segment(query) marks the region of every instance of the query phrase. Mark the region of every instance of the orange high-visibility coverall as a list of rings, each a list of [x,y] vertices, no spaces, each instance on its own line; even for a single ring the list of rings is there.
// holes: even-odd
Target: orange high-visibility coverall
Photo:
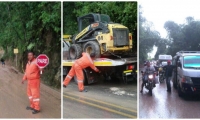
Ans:
[[[76,75],[78,84],[79,91],[83,91],[84,89],[83,81],[84,79],[83,71],[82,70],[87,67],[91,67],[94,71],[98,72],[99,70],[95,67],[93,62],[89,54],[87,53],[82,53],[82,57],[74,62],[74,63],[71,68],[71,69],[65,79],[63,84],[66,85],[68,85],[70,81],[74,76],[75,75]]]
[[[28,80],[27,87],[27,94],[29,98],[30,103],[30,107],[35,109],[36,110],[40,110],[40,70],[38,66],[36,64],[36,59],[35,59],[31,61],[28,61],[27,65],[26,66],[25,74],[24,75],[23,80]]]

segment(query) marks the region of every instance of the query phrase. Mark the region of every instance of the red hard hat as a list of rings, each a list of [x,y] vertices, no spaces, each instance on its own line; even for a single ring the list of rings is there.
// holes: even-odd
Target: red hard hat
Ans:
[[[170,59],[169,61],[168,59],[167,63],[171,63]]]

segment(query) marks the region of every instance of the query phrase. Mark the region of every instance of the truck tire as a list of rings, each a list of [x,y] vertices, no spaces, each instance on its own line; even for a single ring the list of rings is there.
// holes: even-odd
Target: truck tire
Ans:
[[[95,52],[95,58],[99,58],[101,56],[100,53],[100,47],[98,43],[99,42],[93,41],[89,41],[85,43],[83,47],[83,51],[89,53],[89,54],[93,52],[94,54]]]
[[[149,86],[149,93],[151,97],[152,95],[152,88],[153,90],[152,86],[153,87],[151,83]]]
[[[72,44],[69,49],[69,59],[77,59],[81,57],[82,53],[82,49],[80,45],[76,44]]]

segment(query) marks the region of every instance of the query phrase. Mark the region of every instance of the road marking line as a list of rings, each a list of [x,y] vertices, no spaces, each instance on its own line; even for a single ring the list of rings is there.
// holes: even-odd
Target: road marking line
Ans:
[[[131,112],[137,113],[137,111],[133,110],[123,107],[113,104],[101,101],[89,98],[87,98],[83,96],[81,96],[83,98],[96,102],[101,103],[103,104],[112,106],[118,108]],[[78,97],[80,97],[80,96],[79,96],[69,93],[63,92],[66,94]]]
[[[131,115],[121,112],[114,110],[109,108],[103,107],[102,106],[91,103],[81,100],[68,96],[67,95],[63,95],[64,97],[77,101],[91,106],[99,108],[104,110],[118,114],[126,117],[133,118],[138,118],[135,116]]]

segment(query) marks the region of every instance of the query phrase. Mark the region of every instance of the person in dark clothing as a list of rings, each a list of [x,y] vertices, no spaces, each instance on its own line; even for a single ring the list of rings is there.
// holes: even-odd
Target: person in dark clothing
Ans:
[[[167,65],[162,68],[165,70],[165,74],[167,87],[167,92],[171,92],[171,88],[170,81],[172,77],[173,68],[174,70],[175,66],[173,65],[171,65],[171,61],[169,61],[171,60],[167,61]]]
[[[2,67],[6,66],[5,65],[5,61],[2,57],[1,59]]]

